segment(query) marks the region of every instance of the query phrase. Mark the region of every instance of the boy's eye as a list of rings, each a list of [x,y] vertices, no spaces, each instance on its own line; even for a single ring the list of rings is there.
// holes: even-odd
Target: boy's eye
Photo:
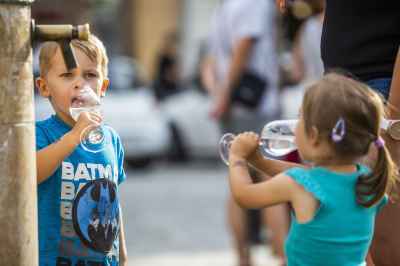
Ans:
[[[86,73],[86,77],[89,78],[97,78],[98,76],[98,74],[93,72],[88,72],[90,73]]]
[[[71,77],[72,75],[72,73],[70,72],[67,72],[63,73],[59,76],[62,77]]]

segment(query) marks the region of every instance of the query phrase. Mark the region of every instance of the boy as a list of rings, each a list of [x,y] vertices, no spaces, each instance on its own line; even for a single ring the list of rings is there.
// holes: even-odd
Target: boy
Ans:
[[[71,116],[69,109],[83,87],[89,86],[100,96],[104,96],[108,86],[107,67],[108,60],[104,46],[100,40],[91,35],[88,41],[73,40],[72,43],[79,66],[71,70],[66,69],[59,44],[55,42],[47,42],[43,44],[39,55],[40,77],[35,81],[41,96],[48,98],[55,112],[50,118],[36,123],[37,170],[38,192],[39,242],[39,265],[64,266],[127,265],[127,258],[124,234],[118,198],[118,186],[125,178],[123,159],[124,154],[120,138],[113,130],[105,127],[106,133],[111,134],[112,144],[103,151],[96,153],[87,152],[79,145],[81,133],[89,126],[99,126],[102,120],[101,115],[94,113],[82,112],[76,122]]]

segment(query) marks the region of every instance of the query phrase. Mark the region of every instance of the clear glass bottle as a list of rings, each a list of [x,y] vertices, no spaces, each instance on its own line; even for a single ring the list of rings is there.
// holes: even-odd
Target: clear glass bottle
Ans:
[[[260,151],[265,157],[270,158],[277,158],[282,157],[292,152],[297,149],[295,142],[295,138],[294,134],[295,130],[298,120],[277,120],[268,123],[265,125],[260,135],[260,140],[259,145]],[[220,141],[219,146],[219,151],[221,158],[227,166],[229,163],[229,150],[232,142],[235,137],[235,135],[231,133],[226,133],[228,134],[223,135]]]

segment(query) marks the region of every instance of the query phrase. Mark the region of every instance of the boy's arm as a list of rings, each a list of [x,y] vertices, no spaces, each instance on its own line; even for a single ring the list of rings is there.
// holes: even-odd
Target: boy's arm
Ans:
[[[37,174],[37,183],[39,184],[44,181],[50,176],[51,176],[61,163],[63,159],[70,155],[79,143],[79,134],[77,137],[74,132],[71,131],[66,134],[58,141],[36,152]]]
[[[58,141],[36,152],[37,174],[37,183],[39,184],[44,181],[54,173],[61,163],[63,159],[70,155],[76,147],[80,142],[80,137],[82,132],[89,126],[99,126],[101,122],[102,118],[98,114],[94,113],[82,112],[73,128],[67,133]]]
[[[125,236],[123,222],[122,215],[122,211],[120,208],[120,224],[119,243],[119,261],[121,266],[127,265],[128,261],[127,251],[126,246]]]
[[[299,167],[306,168],[306,166],[301,164],[283,161],[281,160],[268,159],[266,158],[257,150],[249,159],[249,163],[254,167],[269,176],[274,176],[287,170],[294,167]]]

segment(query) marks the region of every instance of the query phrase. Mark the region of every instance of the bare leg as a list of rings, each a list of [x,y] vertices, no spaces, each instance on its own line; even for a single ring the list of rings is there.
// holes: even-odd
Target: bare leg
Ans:
[[[376,266],[389,266],[400,265],[400,254],[399,250],[400,244],[400,232],[398,227],[400,220],[400,206],[399,201],[395,203],[390,203],[384,207],[378,215],[376,221],[375,232],[374,237],[370,251],[371,251],[372,258]]]
[[[227,207],[228,223],[233,239],[235,247],[238,256],[239,266],[251,266],[250,255],[250,245],[248,237],[247,226],[247,217],[245,211],[239,206],[236,203],[231,196],[228,198]]]
[[[274,253],[283,261],[285,261],[284,247],[284,243],[288,232],[289,222],[288,208],[287,204],[282,204],[264,209],[262,213],[263,218],[263,222],[265,223],[267,228],[271,230],[271,246]]]

